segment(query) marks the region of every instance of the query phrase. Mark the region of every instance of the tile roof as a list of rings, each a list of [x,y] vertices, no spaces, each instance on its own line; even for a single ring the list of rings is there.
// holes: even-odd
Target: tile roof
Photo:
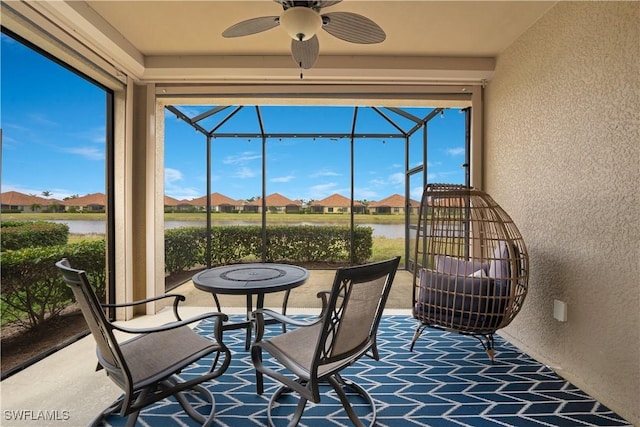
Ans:
[[[61,200],[53,199],[49,199],[37,196],[24,194],[16,191],[9,191],[0,194],[1,205],[22,206],[30,206],[36,204],[43,206],[47,206],[53,204],[62,204]]]
[[[237,201],[217,192],[211,193],[211,206],[217,206],[226,205],[237,206],[238,202]],[[199,198],[194,199],[186,203],[196,206],[206,206],[207,200],[206,201],[206,195]]]
[[[266,206],[302,206],[302,202],[299,200],[292,200],[285,197],[278,193],[274,193],[267,196],[266,199]],[[247,203],[247,205],[254,206],[262,206],[262,198],[258,198],[253,201]]]
[[[405,198],[398,194],[394,194],[380,201],[372,202],[369,205],[370,208],[382,207],[383,206],[405,208]],[[410,198],[409,202],[411,207],[418,207],[420,203]]]
[[[106,206],[106,198],[105,194],[101,193],[94,193],[83,196],[74,198],[67,199],[60,203],[66,206],[80,206],[97,205]]]
[[[176,206],[180,204],[180,201],[172,197],[164,195],[164,206]]]
[[[350,199],[346,197],[336,193],[332,195],[325,198],[321,200],[315,201],[310,204],[312,206],[335,207],[341,207],[350,206]],[[363,206],[361,202],[354,201],[354,206]]]

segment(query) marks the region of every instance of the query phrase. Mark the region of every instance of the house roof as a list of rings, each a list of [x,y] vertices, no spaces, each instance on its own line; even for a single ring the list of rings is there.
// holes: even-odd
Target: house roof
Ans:
[[[405,198],[398,194],[394,194],[377,202],[371,202],[369,205],[370,208],[385,207],[396,207],[405,208]],[[409,203],[411,207],[419,207],[420,203],[410,198]]]
[[[172,197],[165,195],[164,198],[164,206],[176,206],[180,204],[180,201]]]
[[[266,196],[266,206],[302,206],[302,202],[299,200],[292,200],[285,197],[278,193],[274,193]],[[249,203],[248,201],[247,205],[252,206],[262,206],[262,198],[258,198]]]
[[[335,207],[339,207],[350,206],[350,199],[346,197],[336,193],[321,200],[315,201],[310,204],[312,206]],[[354,201],[354,206],[363,206],[361,202]]]
[[[101,193],[94,193],[83,196],[69,199],[60,202],[66,206],[82,206],[95,205],[106,206],[106,198],[105,194]]]
[[[37,196],[24,194],[16,191],[9,191],[0,194],[2,205],[21,206],[30,206],[36,204],[43,206],[54,204],[61,204],[62,202],[56,199],[49,199]]]
[[[235,206],[239,205],[237,201],[217,192],[211,193],[211,206],[219,206],[226,205]],[[189,202],[191,205],[198,206],[206,206],[207,202],[206,196],[202,196],[202,197],[194,199]]]

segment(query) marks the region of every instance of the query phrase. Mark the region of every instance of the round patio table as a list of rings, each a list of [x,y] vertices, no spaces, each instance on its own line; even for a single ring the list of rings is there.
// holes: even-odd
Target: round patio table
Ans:
[[[241,295],[246,295],[246,320],[242,322],[226,324],[223,328],[225,330],[246,328],[246,338],[245,349],[249,348],[251,340],[251,314],[253,310],[263,308],[264,304],[264,294],[285,291],[282,307],[282,313],[285,314],[290,290],[305,283],[309,276],[309,272],[304,268],[288,264],[266,263],[250,263],[248,264],[235,264],[216,267],[202,271],[193,276],[192,280],[196,288],[212,294],[218,311],[222,311],[216,294]],[[256,295],[256,303],[254,308],[252,295]]]

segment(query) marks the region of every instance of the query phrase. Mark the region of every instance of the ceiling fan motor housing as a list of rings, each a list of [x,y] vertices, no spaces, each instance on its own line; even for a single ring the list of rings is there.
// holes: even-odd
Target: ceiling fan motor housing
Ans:
[[[307,7],[298,6],[286,9],[280,16],[280,25],[292,39],[300,41],[305,41],[315,36],[322,26],[322,18],[317,12],[312,9]]]

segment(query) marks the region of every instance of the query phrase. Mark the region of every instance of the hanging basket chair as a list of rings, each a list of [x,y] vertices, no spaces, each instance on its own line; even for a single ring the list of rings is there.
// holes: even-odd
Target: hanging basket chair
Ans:
[[[413,315],[419,322],[411,344],[411,351],[426,326],[477,337],[483,345],[491,361],[494,357],[493,334],[510,323],[520,310],[526,296],[528,287],[529,263],[526,247],[520,232],[508,214],[485,192],[459,185],[441,184],[428,184],[424,190],[419,211],[419,223],[416,228],[413,286]]]

